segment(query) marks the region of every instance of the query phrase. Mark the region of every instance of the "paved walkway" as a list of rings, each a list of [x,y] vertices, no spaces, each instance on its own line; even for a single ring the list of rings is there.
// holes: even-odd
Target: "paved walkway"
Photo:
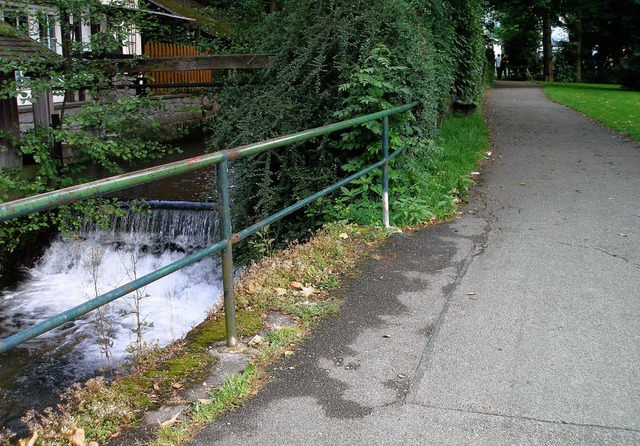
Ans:
[[[526,83],[502,82],[489,93],[488,115],[494,131],[493,162],[484,169],[482,178],[462,218],[415,233],[395,235],[385,247],[381,261],[372,259],[367,269],[350,287],[342,315],[327,321],[318,333],[287,361],[267,388],[236,413],[228,414],[197,436],[193,445],[259,445],[635,445],[640,444],[640,145],[603,129],[577,113],[548,101],[539,87]]]

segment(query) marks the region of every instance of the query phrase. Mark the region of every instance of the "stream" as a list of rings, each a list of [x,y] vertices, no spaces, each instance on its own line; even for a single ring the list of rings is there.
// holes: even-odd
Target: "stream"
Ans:
[[[104,373],[110,367],[104,352],[107,344],[113,366],[127,358],[129,348],[135,343],[137,330],[141,330],[145,342],[163,346],[180,337],[205,319],[209,311],[220,303],[221,281],[217,257],[211,257],[174,273],[147,286],[138,293],[143,324],[138,326],[135,316],[136,293],[121,298],[104,307],[100,314],[95,311],[0,355],[0,430],[25,431],[20,419],[30,408],[40,409],[55,403],[57,395],[74,382]],[[25,278],[18,284],[0,290],[0,337],[5,337],[82,303],[91,298],[180,259],[189,254],[212,244],[217,230],[217,217],[214,211],[196,210],[153,209],[143,215],[132,213],[114,220],[106,232],[86,223],[76,238],[57,236],[37,263],[25,273]],[[120,197],[124,199],[211,201],[215,167],[187,174],[125,190]],[[204,143],[189,141],[182,148],[184,152],[163,163],[204,154]]]

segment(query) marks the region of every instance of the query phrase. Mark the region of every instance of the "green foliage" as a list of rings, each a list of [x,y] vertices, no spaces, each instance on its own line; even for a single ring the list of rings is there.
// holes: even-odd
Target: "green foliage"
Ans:
[[[401,103],[410,102],[411,91],[405,84],[405,76],[409,69],[404,66],[392,66],[390,58],[391,54],[387,47],[381,46],[373,49],[362,65],[354,67],[348,81],[337,88],[342,94],[342,108],[334,112],[335,120],[340,121],[391,108]],[[381,149],[382,126],[380,121],[371,121],[357,128],[348,130],[340,135],[340,139],[333,142],[331,146],[351,156],[341,168],[345,172],[354,173],[379,160]],[[403,137],[419,133],[421,129],[415,125],[416,118],[411,110],[399,115],[390,116],[390,140],[392,145],[400,143]]]
[[[158,142],[145,138],[140,129],[146,128],[151,129],[156,125],[147,113],[159,103],[151,98],[132,97],[109,103],[93,102],[77,114],[69,117],[66,125],[60,128],[46,130],[41,127],[36,127],[22,134],[19,139],[11,138],[20,155],[31,155],[39,167],[33,178],[26,178],[18,168],[5,169],[0,172],[0,202],[46,192],[78,184],[87,180],[88,168],[98,166],[110,173],[122,173],[126,168],[148,160],[158,158],[171,152]],[[57,212],[44,212],[4,223],[0,228],[0,252],[11,253],[18,245],[23,235],[49,227],[57,227],[63,219],[59,217],[79,210],[88,217],[94,216],[104,218],[115,213],[116,207],[110,202],[90,200],[74,204],[69,211],[63,207]],[[74,153],[73,163],[63,163],[52,147],[63,144],[71,146]],[[104,203],[103,207],[96,208],[97,202]]]
[[[124,166],[131,166],[142,161],[159,158],[172,151],[167,149],[160,143],[145,137],[162,125],[153,118],[153,111],[159,109],[162,105],[161,101],[150,97],[133,96],[119,99],[113,102],[105,102],[95,101],[83,107],[78,114],[69,117],[65,128],[53,130],[54,143],[65,143],[73,147],[75,154],[74,162],[101,166],[111,173],[124,173]]]
[[[9,74],[15,71],[22,71],[28,75],[12,81],[6,81],[2,86],[2,97],[19,95],[21,90],[29,89],[36,98],[52,89],[86,89],[96,96],[100,90],[108,90],[111,77],[109,68],[113,63],[102,57],[122,47],[128,40],[130,31],[142,20],[142,15],[124,7],[125,1],[115,1],[104,4],[87,0],[52,0],[47,2],[54,14],[51,18],[39,11],[33,18],[43,24],[52,21],[60,25],[62,29],[62,40],[56,44],[62,49],[62,57],[51,51],[41,52],[35,57],[26,58],[20,55],[0,61],[0,71]],[[15,23],[17,17],[21,16],[26,17],[30,14],[27,2],[17,2],[3,7],[5,20],[9,23]],[[104,24],[106,30],[92,34],[88,39],[76,40],[71,38],[75,31],[75,24]],[[87,55],[91,55],[92,63],[86,63]],[[22,29],[23,34],[28,30]]]
[[[554,63],[558,69],[558,80],[601,83],[622,83],[628,88],[640,88],[638,84],[640,68],[640,3],[636,0],[494,0],[488,2],[497,9],[500,24],[498,34],[503,45],[503,49],[512,65],[526,65],[536,78],[541,78],[541,61],[539,55],[539,49],[543,22],[549,27],[563,25],[568,32],[570,45],[561,44],[560,51],[555,53]]]
[[[258,22],[262,22],[266,17],[264,0],[245,0],[241,2],[222,2],[209,1],[210,6],[204,10],[210,15],[216,17],[216,21],[203,29],[214,38],[200,41],[201,46],[215,54],[238,53],[250,53],[261,46],[262,42],[268,35],[267,28],[254,26]]]
[[[573,45],[569,42],[562,42],[557,49],[554,62],[554,81],[560,83],[575,82],[577,76],[575,63],[576,53],[575,45]]]
[[[117,432],[120,428],[134,418],[135,412],[131,405],[131,398],[119,391],[117,387],[108,385],[102,377],[88,380],[84,387],[77,384],[64,392],[62,396],[63,402],[55,408],[47,408],[41,414],[34,411],[29,411],[23,419],[32,432],[39,432],[38,444],[49,445],[61,444],[79,425],[84,428],[87,439],[103,443],[113,432]]]
[[[270,345],[277,348],[284,347],[297,341],[300,335],[300,329],[293,327],[283,327],[276,330],[269,332],[267,339]]]
[[[267,257],[271,256],[275,247],[274,246],[276,240],[269,232],[269,224],[261,230],[256,233],[248,242],[252,252],[253,253],[252,258],[256,258],[259,259],[266,256]]]
[[[455,215],[459,198],[465,195],[473,182],[469,174],[477,168],[477,162],[484,157],[484,150],[487,145],[488,129],[478,113],[468,117],[453,117],[445,120],[439,132],[439,136],[436,142],[422,138],[410,138],[405,143],[405,152],[393,161],[390,168],[390,221],[393,226],[404,226],[419,224],[435,218],[447,218]],[[345,220],[361,224],[379,224],[381,216],[381,189],[379,177],[371,175],[366,189],[359,185],[349,189],[343,188],[340,195],[332,201],[324,199],[319,200],[314,207],[309,208],[307,212],[320,220]]]
[[[478,0],[451,1],[452,9],[451,17],[454,28],[454,39],[450,55],[456,64],[455,75],[455,93],[458,99],[466,102],[479,101],[482,96],[484,73],[487,69],[487,60],[484,56],[485,49],[483,31],[482,17],[484,13],[482,1]]]
[[[407,151],[397,160],[392,160],[390,175],[391,193],[394,199],[390,217],[393,225],[404,226],[450,216],[455,212],[455,199],[457,195],[464,195],[469,185],[468,173],[474,168],[478,155],[485,145],[486,135],[482,133],[483,125],[478,123],[477,116],[473,121],[478,128],[459,128],[466,137],[464,146],[451,151],[452,140],[458,136],[447,133],[451,121],[441,130],[446,136],[446,156],[441,148],[428,139],[420,136],[420,129],[415,126],[415,118],[410,111],[392,118],[390,132],[390,148],[403,148]],[[350,82],[343,84],[339,89],[348,95],[343,101],[345,108],[335,114],[341,119],[373,111],[367,108],[370,104],[383,109],[392,107],[384,98],[407,94],[407,89],[401,85],[402,77],[393,75],[405,72],[406,67],[391,67],[386,48],[376,48],[365,62],[366,66],[355,69]],[[347,187],[342,187],[337,198],[321,198],[311,207],[306,210],[306,214],[315,218],[320,225],[327,221],[345,220],[368,225],[379,224],[381,215],[381,171],[376,171],[353,182]],[[364,169],[379,159],[381,148],[381,126],[379,122],[373,122],[344,134],[334,145],[343,151],[356,152],[341,168],[346,172],[351,173]],[[466,153],[458,159],[453,159],[453,153]],[[467,147],[475,147],[467,152]]]
[[[52,19],[40,12],[29,18],[44,23],[51,20],[61,24],[63,39],[56,43],[61,46],[63,55],[43,51],[28,59],[18,54],[0,61],[0,71],[7,74],[19,71],[26,75],[15,78],[10,76],[0,87],[0,97],[6,98],[21,95],[27,90],[31,92],[30,102],[54,90],[67,92],[80,89],[86,91],[92,101],[75,114],[65,113],[66,101],[62,108],[61,117],[62,123],[59,127],[48,129],[38,126],[21,134],[18,139],[13,133],[0,134],[0,138],[14,146],[19,155],[30,156],[38,166],[33,177],[25,176],[20,169],[3,169],[0,173],[0,201],[7,201],[74,185],[95,177],[91,172],[122,173],[128,168],[144,161],[159,158],[172,151],[148,137],[160,126],[154,119],[154,111],[161,107],[161,102],[152,97],[124,96],[113,89],[114,83],[127,83],[130,79],[126,76],[112,74],[112,62],[102,57],[125,45],[131,31],[141,21],[141,15],[123,7],[123,2],[111,2],[107,5],[87,0],[53,0],[49,3],[56,15]],[[59,225],[64,219],[56,212],[46,212],[4,223],[0,228],[0,258],[5,257],[19,246],[24,235]],[[105,31],[92,34],[90,38],[79,41],[69,38],[75,29],[73,23],[104,24]],[[27,4],[18,3],[4,7],[5,20],[27,15]],[[87,214],[99,216],[94,207],[96,201],[90,201],[85,204],[74,204],[74,213],[80,207],[87,208]],[[62,152],[72,152],[73,156],[62,159]],[[101,211],[114,210],[113,206],[106,206]],[[62,209],[62,217],[72,211]]]
[[[541,39],[538,18],[532,11],[527,8],[516,8],[517,5],[508,6],[508,2],[491,2],[498,3],[498,8],[497,19],[499,23],[495,30],[497,36],[502,45],[504,55],[508,55],[509,64],[515,66],[524,66],[528,67],[531,73],[538,73],[541,69],[541,63],[539,55],[540,39]]]
[[[447,110],[453,86],[461,98],[477,98],[482,88],[483,55],[479,3],[453,2],[405,0],[392,2],[380,0],[332,0],[320,2],[309,0],[291,0],[284,3],[284,13],[270,14],[252,28],[252,33],[263,37],[252,50],[274,53],[273,62],[256,84],[250,86],[230,85],[219,93],[220,111],[212,124],[212,148],[219,149],[253,142],[324,125],[342,119],[418,100],[419,106],[411,112],[392,120],[392,141],[397,146],[404,146],[403,139],[414,136],[433,137],[440,116]],[[379,156],[379,124],[373,123],[350,134],[328,136],[304,144],[259,155],[240,164],[236,169],[238,184],[234,191],[233,221],[237,227],[244,227],[324,187]],[[313,223],[309,215],[298,213],[282,224],[271,225],[278,240],[303,236]],[[367,193],[379,182],[364,178],[354,186]],[[459,15],[461,19],[454,25],[451,18]]]

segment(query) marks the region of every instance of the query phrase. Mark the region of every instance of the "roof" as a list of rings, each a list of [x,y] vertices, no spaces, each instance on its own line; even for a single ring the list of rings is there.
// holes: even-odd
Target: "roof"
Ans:
[[[192,19],[199,25],[212,23],[216,21],[214,18],[200,12],[205,6],[192,0],[147,0],[147,3],[154,5],[169,12],[174,15],[180,16]]]
[[[50,58],[59,57],[56,53],[48,49],[24,34],[20,33],[20,31],[0,19],[0,58],[6,61],[13,62],[22,60]]]
[[[161,23],[182,25],[189,24],[197,24],[197,21],[193,18],[183,16],[174,14],[142,9],[141,11],[148,14],[156,16]]]

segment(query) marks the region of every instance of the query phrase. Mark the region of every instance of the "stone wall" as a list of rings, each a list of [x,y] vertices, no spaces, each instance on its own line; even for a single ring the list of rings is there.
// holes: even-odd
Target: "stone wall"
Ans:
[[[218,108],[218,104],[212,99],[207,97],[186,95],[172,95],[168,96],[162,96],[163,106],[163,110],[153,110],[149,112],[156,116],[159,122],[163,123],[161,134],[155,131],[150,137],[161,141],[169,141],[179,139],[184,137],[186,131],[189,134],[202,132],[202,125],[209,119],[213,117]]]
[[[217,104],[212,98],[185,94],[156,96],[163,103],[161,109],[149,110],[149,114],[154,115],[163,124],[160,131],[149,132],[147,136],[154,139],[165,142],[182,138],[186,133],[198,132],[202,130],[203,123],[214,115],[218,108]],[[34,123],[32,106],[20,106],[20,130],[23,132],[33,127]],[[64,114],[68,116],[77,113],[84,103],[80,102],[66,104]],[[62,103],[56,103],[54,107],[54,113],[60,114],[62,109]]]

